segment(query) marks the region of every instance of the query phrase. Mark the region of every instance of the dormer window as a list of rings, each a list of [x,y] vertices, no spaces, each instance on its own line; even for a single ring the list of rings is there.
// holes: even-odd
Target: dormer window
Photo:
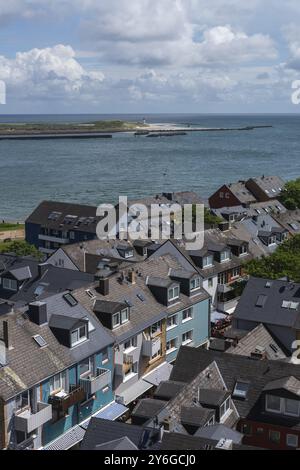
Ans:
[[[202,262],[202,264],[203,268],[207,268],[213,266],[213,256],[210,255],[208,256],[203,257]]]
[[[220,262],[222,263],[228,261],[230,258],[230,252],[231,251],[227,250],[220,253]]]
[[[180,291],[179,286],[175,286],[168,289],[168,301],[170,302],[179,299],[179,297]]]
[[[200,289],[201,286],[200,277],[197,277],[193,279],[190,282],[190,292],[193,292]]]
[[[76,329],[71,332],[71,346],[73,347],[79,344],[80,344],[88,339],[88,329],[86,324],[76,328]]]
[[[3,278],[3,288],[7,290],[14,291],[12,292],[17,292],[18,288],[18,285],[16,280],[5,278]]]
[[[112,320],[112,325],[113,329],[114,329],[120,326],[121,322],[120,321],[120,313],[117,313],[113,315]]]
[[[121,323],[123,324],[128,322],[129,320],[129,312],[128,308],[121,310]]]
[[[241,246],[240,249],[240,256],[242,256],[246,254],[248,254],[248,246],[245,244]]]
[[[273,395],[266,395],[266,411],[274,413],[282,414],[287,416],[296,417],[300,417],[300,402],[296,400],[288,399]]]

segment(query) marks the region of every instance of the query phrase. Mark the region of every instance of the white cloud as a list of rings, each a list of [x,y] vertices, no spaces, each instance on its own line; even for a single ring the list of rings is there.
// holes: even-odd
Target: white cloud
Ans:
[[[27,52],[19,52],[14,59],[10,59],[0,56],[0,78],[6,83],[8,91],[11,95],[16,94],[22,98],[31,98],[33,97],[46,99],[73,98],[79,98],[84,94],[94,92],[101,87],[104,80],[104,76],[101,72],[87,71],[78,63],[75,57],[75,53],[70,46],[61,45],[57,45],[51,48],[39,49],[33,49]]]

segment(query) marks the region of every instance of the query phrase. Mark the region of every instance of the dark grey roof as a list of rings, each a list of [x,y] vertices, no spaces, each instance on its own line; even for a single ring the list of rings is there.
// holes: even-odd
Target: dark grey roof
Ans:
[[[210,439],[212,439],[216,441],[220,441],[222,439],[232,440],[236,444],[241,444],[244,435],[222,424],[214,424],[216,425],[207,426],[200,429],[196,431],[195,436]]]
[[[37,224],[55,230],[62,230],[66,227],[70,230],[77,230],[81,232],[88,232],[96,235],[96,228],[100,218],[96,216],[97,207],[70,203],[51,201],[42,201],[27,219],[25,223]],[[65,220],[67,216],[74,216],[74,219],[68,225]],[[51,214],[55,212],[57,213],[57,218],[51,218]],[[78,220],[82,218],[82,222]]]
[[[96,447],[92,450],[103,451],[137,451],[138,447],[126,436],[121,438],[108,442],[94,446]]]
[[[42,272],[40,276],[39,271],[39,262],[35,259],[28,257],[19,257],[12,255],[0,255],[0,272],[0,276],[5,276],[5,272],[17,272],[17,275],[26,276],[22,284],[22,288],[17,292],[7,291],[0,283],[0,298],[5,299],[20,305],[25,305],[35,300],[40,300],[51,295],[67,290],[77,289],[83,286],[88,286],[95,279],[92,275],[74,270],[65,269],[56,267],[51,264],[44,264],[42,267]],[[31,278],[26,277],[30,270]],[[1,268],[3,268],[2,273]]]
[[[96,300],[94,307],[94,311],[97,313],[104,313],[113,314],[121,311],[122,309],[127,308],[127,305],[124,303],[115,302],[102,300]]]
[[[59,329],[68,330],[68,331],[75,327],[78,323],[82,321],[84,322],[87,320],[70,317],[69,317],[65,315],[52,315],[49,322],[49,327],[51,328],[55,328]]]
[[[172,269],[170,272],[170,277],[173,278],[186,279],[190,279],[198,273],[186,271],[181,269],[182,270],[178,270]]]
[[[208,405],[219,407],[226,399],[230,395],[227,390],[220,390],[204,389],[200,389],[199,392],[199,400],[202,405],[205,405],[210,406]]]
[[[256,278],[252,277],[248,282],[236,309],[234,313],[234,318],[238,320],[242,319],[259,323],[274,325],[285,326],[298,329],[300,328],[300,284],[293,283],[279,280],[271,281],[267,279]],[[296,308],[283,308],[283,302],[294,302]],[[260,296],[265,296],[264,305],[261,307],[256,305]]]
[[[122,438],[127,437],[133,444],[139,448],[143,434],[144,428],[139,426],[131,425],[119,422],[106,420],[98,418],[91,418],[90,422],[81,445],[81,450],[96,450],[99,445],[114,441]]]
[[[253,195],[246,187],[246,182],[244,181],[240,181],[238,182],[229,184],[228,187],[235,196],[239,199],[240,203],[244,204],[248,204],[253,202],[257,202],[256,198]]]
[[[160,287],[167,288],[173,284],[175,282],[168,278],[150,277],[147,280],[147,285],[156,287]]]
[[[166,402],[164,401],[148,398],[150,399],[144,399],[140,400],[134,409],[132,413],[134,417],[148,418],[149,419],[154,417],[162,408],[166,406]]]
[[[191,436],[173,432],[174,433],[164,433],[162,439],[161,450],[166,451],[197,450],[214,450],[219,441],[215,440],[196,436]],[[240,444],[233,443],[233,450],[257,450],[257,448]]]
[[[275,198],[279,196],[285,185],[285,183],[283,179],[277,176],[260,176],[262,177],[252,178],[246,183],[252,182],[251,181],[255,182],[258,187],[262,190],[271,198]]]
[[[243,381],[249,385],[247,399],[243,400],[232,397],[237,410],[241,418],[245,418],[256,421],[268,422],[268,420],[275,425],[283,423],[291,428],[300,429],[300,418],[291,419],[273,415],[268,417],[263,411],[260,400],[266,386],[279,379],[294,377],[300,381],[300,373],[299,366],[294,364],[281,361],[268,361],[270,360],[259,361],[242,356],[227,354],[188,347],[181,347],[171,374],[171,380],[181,381],[187,383],[191,382],[200,372],[211,368],[214,363],[217,366],[222,376],[226,387],[231,394],[233,394],[237,381]],[[189,363],[189,367],[185,366]]]
[[[182,406],[181,411],[181,421],[183,425],[187,425],[194,426],[199,428],[205,426],[209,421],[215,414],[215,411],[210,409],[204,408],[200,406]]]
[[[292,376],[288,377],[284,377],[280,379],[276,380],[273,381],[269,383],[264,387],[264,391],[269,391],[282,389],[286,390],[295,395],[300,396],[300,380]]]
[[[154,396],[165,400],[169,400],[173,398],[181,391],[184,386],[185,385],[181,382],[169,381],[165,381],[160,383],[160,384],[156,390]]]
[[[32,276],[29,266],[25,266],[19,268],[10,270],[9,273],[13,276],[19,281],[22,281],[30,279]]]

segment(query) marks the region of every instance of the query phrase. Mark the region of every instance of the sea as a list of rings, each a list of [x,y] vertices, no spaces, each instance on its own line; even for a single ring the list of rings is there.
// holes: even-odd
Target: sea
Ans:
[[[54,200],[97,205],[104,203],[116,203],[120,194],[134,199],[163,192],[186,191],[195,191],[204,198],[208,197],[223,184],[254,176],[271,174],[278,175],[287,180],[300,177],[300,115],[190,115],[186,114],[132,115],[5,115],[1,114],[0,123],[59,122],[73,122],[86,123],[98,120],[112,120],[141,121],[145,118],[148,123],[170,123],[182,126],[213,128],[235,128],[249,126],[273,126],[250,131],[192,132],[182,136],[158,138],[148,138],[127,133],[114,134],[112,139],[20,140],[16,141],[0,140],[0,219],[10,221],[24,221],[41,200]]]

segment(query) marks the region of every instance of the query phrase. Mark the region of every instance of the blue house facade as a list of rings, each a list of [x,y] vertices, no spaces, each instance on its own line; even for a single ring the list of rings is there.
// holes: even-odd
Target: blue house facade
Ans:
[[[210,299],[207,298],[184,309],[168,317],[167,322],[166,341],[167,345],[166,358],[168,362],[172,362],[176,359],[180,346],[187,345],[194,347],[198,347],[206,345],[210,338]]]

